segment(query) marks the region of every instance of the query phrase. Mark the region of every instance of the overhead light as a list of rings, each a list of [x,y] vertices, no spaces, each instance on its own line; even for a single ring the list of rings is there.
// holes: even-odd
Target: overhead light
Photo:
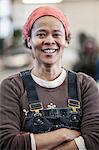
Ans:
[[[59,3],[63,1],[61,0],[22,0],[23,3],[28,4],[35,4],[48,3]]]

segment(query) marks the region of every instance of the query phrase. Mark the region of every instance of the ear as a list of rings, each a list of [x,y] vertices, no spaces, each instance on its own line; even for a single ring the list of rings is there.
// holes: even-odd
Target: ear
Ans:
[[[35,52],[36,51],[32,50],[32,56],[34,60],[35,58]]]
[[[67,37],[67,42],[69,45],[71,38],[71,34],[69,30]]]
[[[29,36],[27,39],[27,44],[28,48],[32,49],[31,38]]]
[[[35,51],[33,47],[32,46],[32,42],[30,37],[28,37],[27,40],[28,47],[32,50],[31,51],[33,59],[35,59]]]
[[[68,43],[66,39],[65,44],[65,48],[69,47],[68,46]]]

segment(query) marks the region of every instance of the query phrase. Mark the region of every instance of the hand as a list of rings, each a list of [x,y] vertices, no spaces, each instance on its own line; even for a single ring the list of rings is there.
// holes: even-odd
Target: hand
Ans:
[[[63,132],[66,139],[66,141],[70,141],[81,135],[81,133],[75,130],[67,129],[68,128],[63,128],[64,132]]]
[[[72,141],[61,144],[58,146],[50,150],[78,150],[78,148],[74,140],[72,140]]]
[[[73,130],[65,128],[60,128],[62,129],[58,129],[47,133],[35,134],[34,135],[36,145],[37,149],[38,150],[43,150],[47,149],[45,150],[50,150],[59,146],[62,146],[60,145],[64,143],[66,144],[70,142],[68,141],[71,141],[80,135],[80,132]],[[68,146],[67,144],[66,146]]]

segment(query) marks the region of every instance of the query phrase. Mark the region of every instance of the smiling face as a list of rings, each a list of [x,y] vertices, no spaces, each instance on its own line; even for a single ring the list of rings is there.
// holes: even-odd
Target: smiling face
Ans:
[[[40,18],[35,22],[31,31],[31,38],[29,42],[31,44],[33,56],[34,56],[40,66],[43,65],[48,65],[59,64],[61,59],[66,42],[65,37],[65,30],[62,23],[56,18],[51,16],[45,16]]]

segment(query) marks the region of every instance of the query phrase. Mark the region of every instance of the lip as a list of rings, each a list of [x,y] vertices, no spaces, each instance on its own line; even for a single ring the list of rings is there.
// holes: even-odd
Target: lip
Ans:
[[[43,52],[46,53],[53,53],[57,51],[57,49],[53,48],[45,48],[40,50]]]

